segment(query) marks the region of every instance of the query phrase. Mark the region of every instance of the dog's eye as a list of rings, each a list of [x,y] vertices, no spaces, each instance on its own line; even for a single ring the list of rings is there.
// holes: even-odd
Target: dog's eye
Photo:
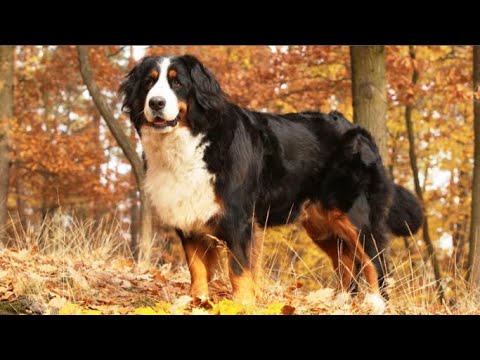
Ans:
[[[180,89],[182,85],[181,84],[178,80],[177,78],[173,78],[172,81],[172,87],[178,89],[179,87]]]
[[[146,78],[144,82],[146,86],[152,86],[155,81],[155,79],[151,77],[147,77],[149,78]]]

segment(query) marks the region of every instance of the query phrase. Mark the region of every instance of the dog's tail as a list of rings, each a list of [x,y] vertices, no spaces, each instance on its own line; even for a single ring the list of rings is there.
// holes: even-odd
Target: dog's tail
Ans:
[[[394,184],[394,190],[393,201],[389,211],[389,214],[387,220],[387,224],[393,234],[397,236],[408,236],[411,234],[415,234],[423,224],[424,216],[421,204],[417,198],[408,190],[400,185]]]

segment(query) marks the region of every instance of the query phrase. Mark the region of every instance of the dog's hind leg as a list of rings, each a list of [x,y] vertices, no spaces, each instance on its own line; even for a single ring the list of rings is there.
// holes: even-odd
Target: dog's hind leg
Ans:
[[[343,239],[349,251],[353,254],[352,259],[357,258],[361,266],[361,270],[364,274],[368,285],[369,285],[369,291],[375,293],[379,293],[378,275],[370,257],[366,254],[360,242],[359,243],[358,233],[348,219],[345,214],[339,213],[337,214],[332,214],[337,218],[331,222],[334,223],[337,236]],[[352,263],[351,267],[353,276],[354,265]]]
[[[343,241],[334,237],[330,237],[321,241],[315,241],[314,237],[312,239],[317,246],[324,251],[331,260],[333,269],[338,279],[338,285],[335,294],[335,300],[334,304],[339,307],[340,307],[349,302],[351,297],[350,294],[349,289],[352,285],[352,269],[353,259],[349,250],[344,246]]]
[[[385,236],[383,231],[373,231],[363,234],[363,240],[365,251],[372,260],[378,274],[378,280],[380,292],[387,301],[389,298],[387,291],[388,284],[387,283],[387,276],[389,272],[387,258],[387,252],[386,254],[389,239]]]
[[[369,287],[368,293],[366,299],[373,313],[383,313],[385,308],[385,304],[381,298],[379,291],[377,271],[370,258],[365,252],[358,238],[358,232],[348,218],[346,214],[339,210],[335,209],[329,210],[325,209],[319,204],[306,203],[302,209],[301,221],[307,232],[317,245],[324,250],[331,259],[335,269],[341,280],[341,288],[343,293],[351,289],[353,281],[355,280],[355,260],[358,260]]]
[[[309,236],[319,248],[323,250],[331,260],[334,271],[338,278],[339,283],[336,294],[338,305],[342,305],[350,299],[350,289],[354,287],[353,278],[354,280],[355,262],[354,255],[341,239],[333,232],[328,220],[328,214],[322,209],[320,205],[307,202],[302,206],[302,213],[300,217],[300,221]]]
[[[330,222],[333,224],[336,234],[344,240],[349,251],[353,253],[351,268],[353,272],[354,267],[353,258],[357,259],[362,267],[361,269],[369,286],[368,291],[364,301],[372,314],[384,314],[386,303],[382,298],[379,287],[379,278],[376,267],[372,261],[371,257],[365,253],[364,248],[359,240],[358,232],[349,221],[347,215],[339,211],[330,213],[333,218]],[[382,281],[384,278],[384,274],[382,271]],[[382,256],[378,261],[385,258]]]

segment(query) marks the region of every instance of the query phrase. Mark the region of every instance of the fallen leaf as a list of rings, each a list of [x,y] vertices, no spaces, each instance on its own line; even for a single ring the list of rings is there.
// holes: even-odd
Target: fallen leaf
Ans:
[[[296,281],[295,284],[292,285],[288,287],[287,292],[290,293],[297,289],[301,288],[302,286],[303,288],[303,283],[299,282],[301,281]]]
[[[284,315],[293,315],[295,312],[295,307],[291,306],[287,304],[286,305],[285,304],[281,310],[281,314]]]
[[[219,302],[213,306],[212,313],[216,315],[234,315],[239,314],[245,312],[245,307],[228,299],[224,299]]]
[[[120,288],[121,287],[125,289],[129,289],[132,288],[132,283],[127,280],[121,280],[120,284]]]
[[[134,267],[134,264],[132,260],[124,258],[115,258],[117,259],[112,260],[110,264],[111,267],[117,270],[123,271],[131,269]]]
[[[100,315],[103,313],[102,312],[98,310],[86,309],[81,307],[80,305],[71,303],[68,303],[58,311],[59,316],[60,315]]]
[[[135,311],[131,314],[136,315],[161,315],[151,307],[142,307],[135,309]]]
[[[71,292],[64,290],[56,288],[51,288],[50,293],[64,297],[68,299],[73,299],[82,301],[86,303],[90,303],[95,300],[90,298],[79,293],[74,294]]]
[[[5,294],[8,290],[8,288],[6,287],[0,286],[0,295],[1,295]]]
[[[150,291],[154,291],[159,289],[158,288],[157,285],[153,282],[140,282],[136,285],[142,289]]]
[[[86,278],[81,273],[77,271],[72,267],[68,267],[67,270],[70,274],[72,279],[73,279],[75,284],[79,286],[80,288],[85,290],[90,288],[90,286]]]
[[[29,251],[25,249],[23,249],[17,252],[13,251],[9,254],[17,260],[26,260],[29,255]]]
[[[0,300],[4,300],[11,301],[15,299],[16,297],[15,293],[12,291],[6,291],[0,298]]]
[[[194,315],[211,315],[207,310],[200,308],[193,308],[191,314]]]
[[[352,313],[347,311],[346,310],[340,309],[335,309],[334,311],[329,314],[334,315],[349,315]]]
[[[124,315],[128,313],[130,310],[128,308],[124,307],[119,307],[117,310],[118,314]]]
[[[167,279],[160,271],[156,270],[155,270],[153,274],[153,279],[157,282],[165,283],[167,280]]]
[[[6,277],[7,277],[8,273],[8,271],[2,270],[0,270],[0,280],[1,280]]]
[[[38,265],[38,270],[40,270],[42,272],[50,274],[56,272],[58,270],[57,267],[48,264]]]
[[[82,310],[81,314],[84,315],[102,315],[102,312],[98,310],[86,309],[82,309]]]
[[[153,280],[153,276],[150,274],[142,274],[140,275],[136,275],[135,278],[137,280],[144,280],[151,281]]]
[[[67,301],[64,297],[55,297],[51,299],[48,304],[49,307],[54,308],[61,309],[66,305]]]
[[[264,315],[278,315],[282,313],[282,310],[285,305],[284,303],[275,302],[270,304],[269,304],[267,308],[261,311],[260,313]]]
[[[154,309],[155,309],[157,313],[164,314],[169,314],[171,310],[171,306],[169,303],[165,302],[159,302],[155,304]]]
[[[312,304],[316,304],[320,303],[328,305],[332,305],[334,290],[330,288],[323,288],[325,289],[320,289],[316,291],[310,292],[305,298],[308,303]]]
[[[82,311],[82,309],[79,305],[71,303],[67,303],[66,305],[59,310],[59,315],[80,315]]]

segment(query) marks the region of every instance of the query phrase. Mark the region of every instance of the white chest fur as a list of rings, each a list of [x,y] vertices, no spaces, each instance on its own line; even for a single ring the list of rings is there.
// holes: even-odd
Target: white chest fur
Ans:
[[[214,184],[215,177],[207,171],[203,158],[206,144],[200,145],[202,139],[201,135],[193,137],[188,128],[180,127],[168,133],[164,134],[157,133],[152,129],[147,128],[143,130],[142,141],[148,164],[148,168],[146,176],[146,190],[163,223],[186,231],[197,222],[204,223],[221,210],[219,206],[215,201]]]

